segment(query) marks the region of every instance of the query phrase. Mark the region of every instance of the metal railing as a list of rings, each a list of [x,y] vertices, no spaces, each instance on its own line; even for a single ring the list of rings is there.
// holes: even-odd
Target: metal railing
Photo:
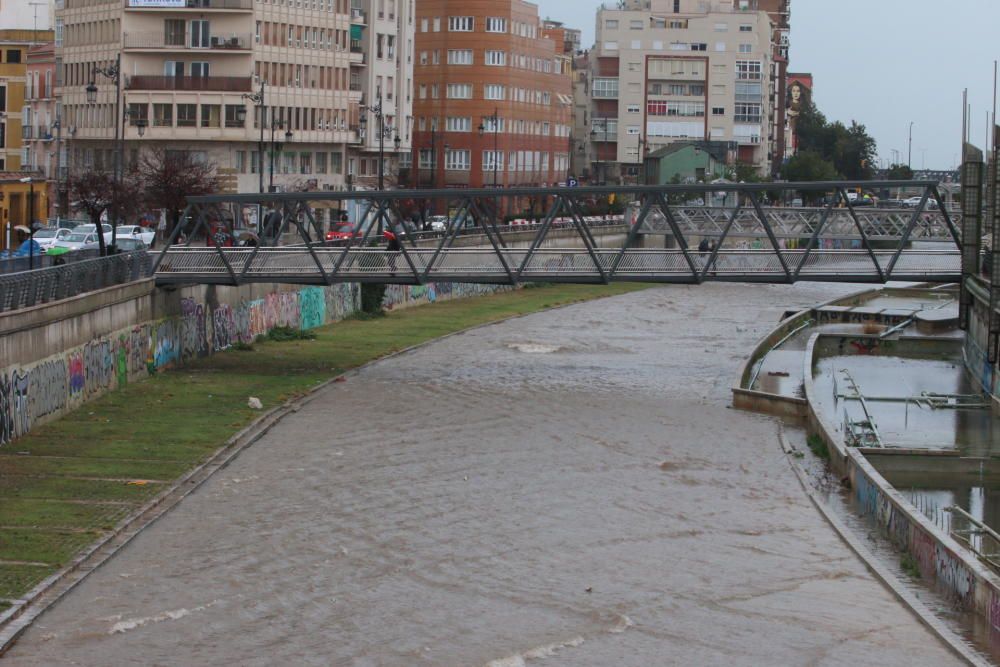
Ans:
[[[400,190],[369,192],[309,192],[192,197],[184,215],[186,246],[168,244],[154,267],[159,284],[194,282],[238,285],[253,282],[323,284],[350,281],[414,284],[436,281],[512,284],[537,281],[596,283],[623,281],[694,283],[713,281],[788,283],[805,280],[881,283],[891,280],[953,282],[960,279],[959,235],[947,212],[941,212],[934,240],[947,242],[947,246],[913,246],[920,237],[928,200],[942,200],[935,182],[917,182],[924,191],[922,202],[900,226],[880,227],[865,223],[846,195],[858,183],[812,183],[443,190]],[[829,206],[806,213],[805,222],[781,221],[760,204],[766,193],[778,190],[836,193]],[[686,205],[670,203],[672,199],[690,200],[692,195],[706,196],[727,191],[734,203],[721,226],[680,224]],[[358,233],[335,248],[327,244],[311,207],[355,210]],[[416,209],[447,212],[445,229],[430,247],[417,245],[416,234],[401,231]],[[231,221],[242,219],[240,208],[259,205],[273,210],[253,247],[232,247],[239,234]],[[504,211],[522,210],[527,204],[541,221],[515,239],[501,223]],[[597,240],[594,233],[595,219],[621,224],[621,233]],[[472,227],[482,234],[478,247],[452,247],[457,237]],[[383,247],[382,231],[391,228],[406,242],[400,247]],[[301,246],[276,247],[287,230],[298,230]],[[848,216],[838,222],[834,212],[835,204],[842,203]],[[573,232],[553,239],[548,233],[561,226]],[[612,205],[628,210],[622,224]],[[191,247],[197,237],[214,247]],[[758,241],[751,246],[745,240],[751,229]],[[782,224],[796,227],[781,239]],[[886,183],[866,182],[861,187],[884,187]],[[850,243],[839,240],[851,230]],[[170,236],[175,241],[181,232],[180,226]]]
[[[212,35],[207,46],[193,46],[191,33],[179,34],[168,39],[163,31],[157,32],[129,32],[123,34],[123,47],[127,49],[162,49],[183,51],[218,50],[246,50],[250,48],[252,37],[249,33]]]
[[[151,275],[152,257],[146,250],[100,258],[80,261],[52,267],[10,274],[0,275],[0,312],[6,312],[56,301],[99,289],[147,278]]]
[[[253,10],[253,0],[185,0],[179,3],[176,7],[172,4],[167,6],[161,3],[151,3],[146,0],[124,0],[124,6],[128,9],[144,9],[148,10],[165,9],[172,9],[211,10],[215,9],[224,10]]]

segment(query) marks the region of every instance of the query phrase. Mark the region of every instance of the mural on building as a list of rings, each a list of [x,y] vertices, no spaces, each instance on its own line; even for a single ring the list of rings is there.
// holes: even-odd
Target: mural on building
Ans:
[[[221,303],[214,307],[190,298],[181,299],[177,317],[141,324],[117,331],[55,356],[27,365],[0,369],[0,445],[8,443],[25,434],[41,420],[56,417],[110,390],[125,387],[129,383],[184,362],[228,349],[237,343],[250,343],[278,326],[310,329],[341,320],[357,311],[360,303],[360,287],[355,284],[342,284],[329,287],[307,287],[294,291],[274,291],[259,299],[243,301],[235,305]],[[440,298],[456,298],[486,294],[506,288],[488,285],[443,283],[418,286],[389,286],[384,302],[387,310],[436,301]]]

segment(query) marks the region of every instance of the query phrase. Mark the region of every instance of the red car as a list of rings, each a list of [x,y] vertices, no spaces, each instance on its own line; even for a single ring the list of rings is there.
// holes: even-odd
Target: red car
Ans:
[[[355,225],[348,223],[339,223],[325,234],[325,242],[332,244],[341,244],[345,243],[352,238],[359,239],[363,236],[362,232],[355,227]]]

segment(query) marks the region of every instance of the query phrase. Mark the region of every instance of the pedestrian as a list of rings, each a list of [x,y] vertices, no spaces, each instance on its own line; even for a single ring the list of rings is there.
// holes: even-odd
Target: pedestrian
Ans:
[[[388,264],[392,273],[396,273],[396,262],[398,254],[402,251],[402,246],[397,237],[396,234],[386,229],[382,234],[387,241],[386,249],[388,257]]]

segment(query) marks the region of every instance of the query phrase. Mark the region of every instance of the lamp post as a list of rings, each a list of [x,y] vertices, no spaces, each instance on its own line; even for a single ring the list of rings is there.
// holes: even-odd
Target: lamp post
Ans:
[[[378,185],[378,191],[384,190],[384,141],[386,137],[394,135],[392,126],[386,127],[381,88],[377,89],[377,101],[375,105],[363,105],[359,106],[361,113],[359,123],[363,136],[367,127],[367,118],[366,113],[371,113],[378,122],[379,144]],[[392,140],[397,151],[401,144],[401,139],[397,132]]]
[[[29,185],[27,228],[29,235],[29,270],[33,268],[33,248],[34,244],[33,237],[36,227],[34,217],[35,207],[34,202],[33,177],[25,177],[18,180]]]
[[[262,80],[259,93],[252,93],[242,94],[241,98],[249,101],[254,104],[259,111],[259,130],[258,150],[259,162],[258,166],[259,186],[259,193],[263,194],[264,190],[263,162],[264,148],[264,140],[265,118],[266,109],[265,104],[265,85]],[[237,110],[237,120],[242,125],[246,122],[246,110],[245,106]]]
[[[479,136],[483,137],[486,130],[486,121],[490,122],[492,126],[492,132],[494,141],[493,152],[493,187],[498,188],[498,145],[499,123],[498,109],[496,107],[492,115],[484,117],[478,128]]]
[[[122,165],[124,154],[124,143],[123,139],[125,116],[121,110],[121,53],[116,56],[115,63],[105,68],[97,67],[92,68],[90,81],[85,88],[88,104],[95,104],[97,100],[96,76],[100,75],[113,81],[115,88],[114,135],[115,149],[115,157],[113,167],[113,175],[116,183],[120,182]],[[112,252],[116,244],[116,227],[112,219],[112,235],[111,244]],[[121,118],[122,126],[122,132],[119,131],[119,118]],[[99,227],[98,232],[104,233]]]
[[[909,124],[908,154],[907,166],[912,170],[912,132],[914,123],[912,120]]]
[[[270,127],[270,154],[269,177],[269,191],[274,192],[274,170],[275,154],[281,152],[283,145],[281,142],[276,142],[275,136],[276,130],[284,127],[284,120],[271,118]],[[289,128],[285,133],[285,141],[290,141],[293,135],[292,131]]]

